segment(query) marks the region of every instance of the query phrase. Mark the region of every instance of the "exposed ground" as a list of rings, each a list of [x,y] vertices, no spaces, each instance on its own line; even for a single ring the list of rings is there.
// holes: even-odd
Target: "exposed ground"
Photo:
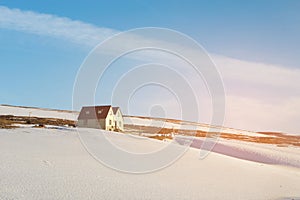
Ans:
[[[46,125],[59,126],[68,126],[75,127],[75,121],[62,119],[52,118],[28,117],[24,116],[0,115],[0,128],[10,129],[13,128],[17,128],[21,125],[33,125],[33,127],[45,127]]]
[[[211,132],[207,132],[196,130],[177,129],[165,128],[147,126],[131,125],[125,125],[125,132],[129,133],[134,132],[139,135],[143,135],[143,133],[148,133],[144,136],[161,140],[168,139],[172,139],[171,134],[178,135],[190,136],[203,137],[218,137],[231,140],[236,140],[256,143],[275,144],[279,146],[286,146],[291,145],[300,147],[300,136],[292,135],[288,135],[283,133],[273,132],[259,132],[262,134],[267,135],[262,137],[256,136],[251,136],[242,134],[222,133]]]
[[[139,125],[125,124],[125,133],[132,133],[160,140],[172,139],[174,135],[192,136],[201,137],[219,137],[224,139],[235,140],[258,143],[273,144],[280,146],[286,146],[291,145],[300,147],[300,136],[292,135],[276,132],[259,132],[263,137],[240,134],[225,133],[209,132],[198,130],[177,129],[171,128],[164,128],[152,126],[145,126]],[[0,128],[10,129],[13,128],[17,128],[21,125],[32,125],[32,127],[46,127],[47,125],[56,126],[65,126],[76,127],[76,121],[72,120],[54,118],[36,117],[22,116],[4,115],[0,115]],[[184,122],[179,120],[165,119],[154,119],[155,120],[163,120],[166,122],[175,123],[177,124]],[[152,118],[146,117],[137,117],[143,119],[150,119]]]

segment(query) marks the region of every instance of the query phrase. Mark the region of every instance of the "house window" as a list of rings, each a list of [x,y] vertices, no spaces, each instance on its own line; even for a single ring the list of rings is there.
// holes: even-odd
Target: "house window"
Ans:
[[[109,120],[109,125],[113,124],[112,123],[112,120]]]
[[[98,109],[98,114],[101,114],[103,110],[103,109],[99,110]]]
[[[88,111],[86,111],[86,115],[87,115],[91,112]]]

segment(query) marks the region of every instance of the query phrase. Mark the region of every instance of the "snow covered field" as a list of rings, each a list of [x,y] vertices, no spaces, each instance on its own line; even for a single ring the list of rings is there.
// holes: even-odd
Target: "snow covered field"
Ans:
[[[127,124],[143,126],[147,126],[158,127],[179,129],[186,130],[198,130],[206,132],[218,132],[223,133],[240,134],[249,136],[262,137],[267,137],[266,135],[254,132],[242,130],[233,129],[233,128],[220,127],[216,127],[210,126],[206,124],[199,124],[188,122],[179,122],[181,123],[175,122],[167,121],[163,119],[149,119],[142,117],[136,117],[133,116],[129,117],[125,117],[125,123]]]
[[[145,126],[163,127],[166,128],[185,129],[207,131],[220,131],[226,133],[238,134],[242,134],[251,136],[255,136],[266,137],[266,135],[244,130],[239,130],[228,128],[223,127],[221,130],[216,128],[210,127],[208,125],[204,124],[187,123],[187,122],[181,124],[169,122],[165,122],[164,120],[150,119],[145,119],[137,117],[124,117],[125,124],[129,124]],[[42,117],[55,118],[71,120],[77,120],[78,115],[79,113],[74,111],[74,112],[69,111],[53,110],[49,109],[33,108],[20,107],[14,106],[0,105],[0,115],[4,115],[27,116]]]
[[[48,109],[36,108],[20,107],[16,106],[0,105],[0,115],[7,115],[24,116],[28,117],[29,116],[39,117],[52,118],[64,119],[71,120],[77,120],[78,114],[80,113],[76,112],[68,111],[56,110]]]
[[[68,128],[63,130],[47,129],[22,128],[9,130],[0,129],[0,199],[256,199],[291,199],[300,196],[300,169],[288,167],[264,164],[248,161],[226,156],[221,154],[211,153],[203,160],[199,160],[199,150],[190,148],[175,164],[153,173],[137,175],[122,173],[103,166],[87,153],[80,142],[76,129]],[[132,151],[151,151],[158,148],[163,148],[166,144],[165,142],[144,138],[133,137],[129,135],[120,134],[90,129],[89,132],[95,132],[95,134],[105,134],[111,141],[125,149]],[[102,142],[96,138],[95,144]]]
[[[53,126],[44,126],[47,128],[31,128],[22,124],[19,129],[0,129],[0,200],[5,199],[277,199],[300,199],[300,147],[292,145],[281,145],[250,142],[233,139],[219,138],[211,153],[203,160],[199,159],[200,152],[203,142],[206,138],[195,138],[186,153],[178,160],[170,166],[152,173],[136,175],[119,172],[103,165],[92,157],[86,150],[79,139],[78,130],[83,134],[92,134],[94,139],[89,141],[96,147],[104,144],[100,136],[105,136],[117,147],[125,151],[144,154],[160,150],[171,144],[170,140],[166,141],[161,141],[129,134],[122,134],[93,129],[82,129]],[[29,116],[76,120],[78,112],[63,111],[46,109],[20,107],[0,105],[0,115]],[[126,123],[134,125],[189,129],[195,129],[195,124],[187,122],[182,126],[175,120],[164,123],[160,120],[153,120],[136,117],[125,117]],[[227,128],[221,130],[231,134],[240,134],[244,136],[265,138],[264,134]],[[187,136],[176,136],[174,139],[176,148],[184,148],[180,145],[185,140]],[[197,125],[197,130],[208,130],[208,125]],[[106,153],[113,158],[112,152],[108,151]]]

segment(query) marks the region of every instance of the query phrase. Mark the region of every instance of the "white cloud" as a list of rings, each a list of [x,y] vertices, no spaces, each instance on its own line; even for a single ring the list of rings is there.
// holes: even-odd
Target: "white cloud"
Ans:
[[[94,46],[108,37],[116,33],[116,31],[111,29],[105,28],[100,28],[93,25],[89,24],[83,22],[48,14],[43,14],[30,11],[24,11],[17,9],[11,9],[0,5],[0,28],[10,29],[18,31],[22,31],[35,34],[56,37],[80,44],[90,46]]]
[[[252,98],[240,96],[235,96],[227,95],[227,110],[225,124],[226,126],[231,127],[249,130],[258,131],[279,131],[287,133],[299,134],[300,126],[298,120],[300,117],[299,111],[300,109],[300,98],[288,99],[283,99],[275,103],[270,103],[266,101],[262,101],[257,98]]]
[[[219,69],[223,78],[227,97],[227,108],[225,125],[233,127],[258,131],[280,131],[300,134],[300,126],[299,122],[300,116],[300,70],[262,63],[249,62],[222,56],[214,55],[213,58]]]
[[[224,81],[227,97],[226,111],[227,109],[225,125],[238,128],[254,130],[267,130],[300,133],[300,125],[299,121],[300,117],[300,70],[287,68],[283,66],[279,66],[262,63],[249,62],[218,55],[212,55],[213,60],[215,61]],[[0,6],[0,28],[2,28],[59,38],[83,45],[93,47],[119,31],[106,28],[100,28],[93,25],[82,22],[47,14],[43,14],[29,11],[24,11],[17,9],[10,9],[6,7]],[[135,58],[148,60],[152,55],[137,54]],[[122,43],[124,46],[136,42],[134,37]],[[192,49],[185,49],[190,55],[196,57]],[[172,44],[175,48],[184,48],[183,45]],[[166,59],[166,57],[158,57],[158,61]],[[143,38],[149,40],[151,45],[152,38]],[[177,59],[172,62],[178,64]],[[193,77],[191,73],[189,76]]]
[[[295,83],[299,80],[299,76],[300,70],[298,69],[289,69],[282,66],[278,66],[269,64],[252,62],[244,61],[218,55],[214,55],[213,58],[217,65],[219,65],[222,75],[229,79],[233,81],[240,81],[244,83],[259,83],[260,85],[276,87],[284,87],[296,90],[300,90],[300,85]]]

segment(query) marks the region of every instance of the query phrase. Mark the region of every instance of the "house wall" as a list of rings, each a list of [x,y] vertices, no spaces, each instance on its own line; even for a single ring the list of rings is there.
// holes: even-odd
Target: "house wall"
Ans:
[[[98,123],[98,127],[99,125],[101,126],[97,128],[105,129],[106,128],[105,119],[100,119],[97,121],[98,120],[93,120]]]
[[[122,114],[120,111],[121,110],[118,110],[115,116],[115,122],[117,123],[117,127],[116,128],[122,131],[124,131],[124,122]]]
[[[115,127],[114,116],[113,111],[111,107],[105,120],[106,127],[105,128],[105,130],[107,130],[114,131],[115,129]]]
[[[100,120],[94,119],[88,119],[86,120],[78,120],[78,127],[94,128],[100,129],[98,128],[103,129],[105,129],[106,128],[105,123],[105,119],[98,119]]]
[[[84,121],[86,120],[78,120],[77,125],[79,127],[86,127],[85,122]]]

